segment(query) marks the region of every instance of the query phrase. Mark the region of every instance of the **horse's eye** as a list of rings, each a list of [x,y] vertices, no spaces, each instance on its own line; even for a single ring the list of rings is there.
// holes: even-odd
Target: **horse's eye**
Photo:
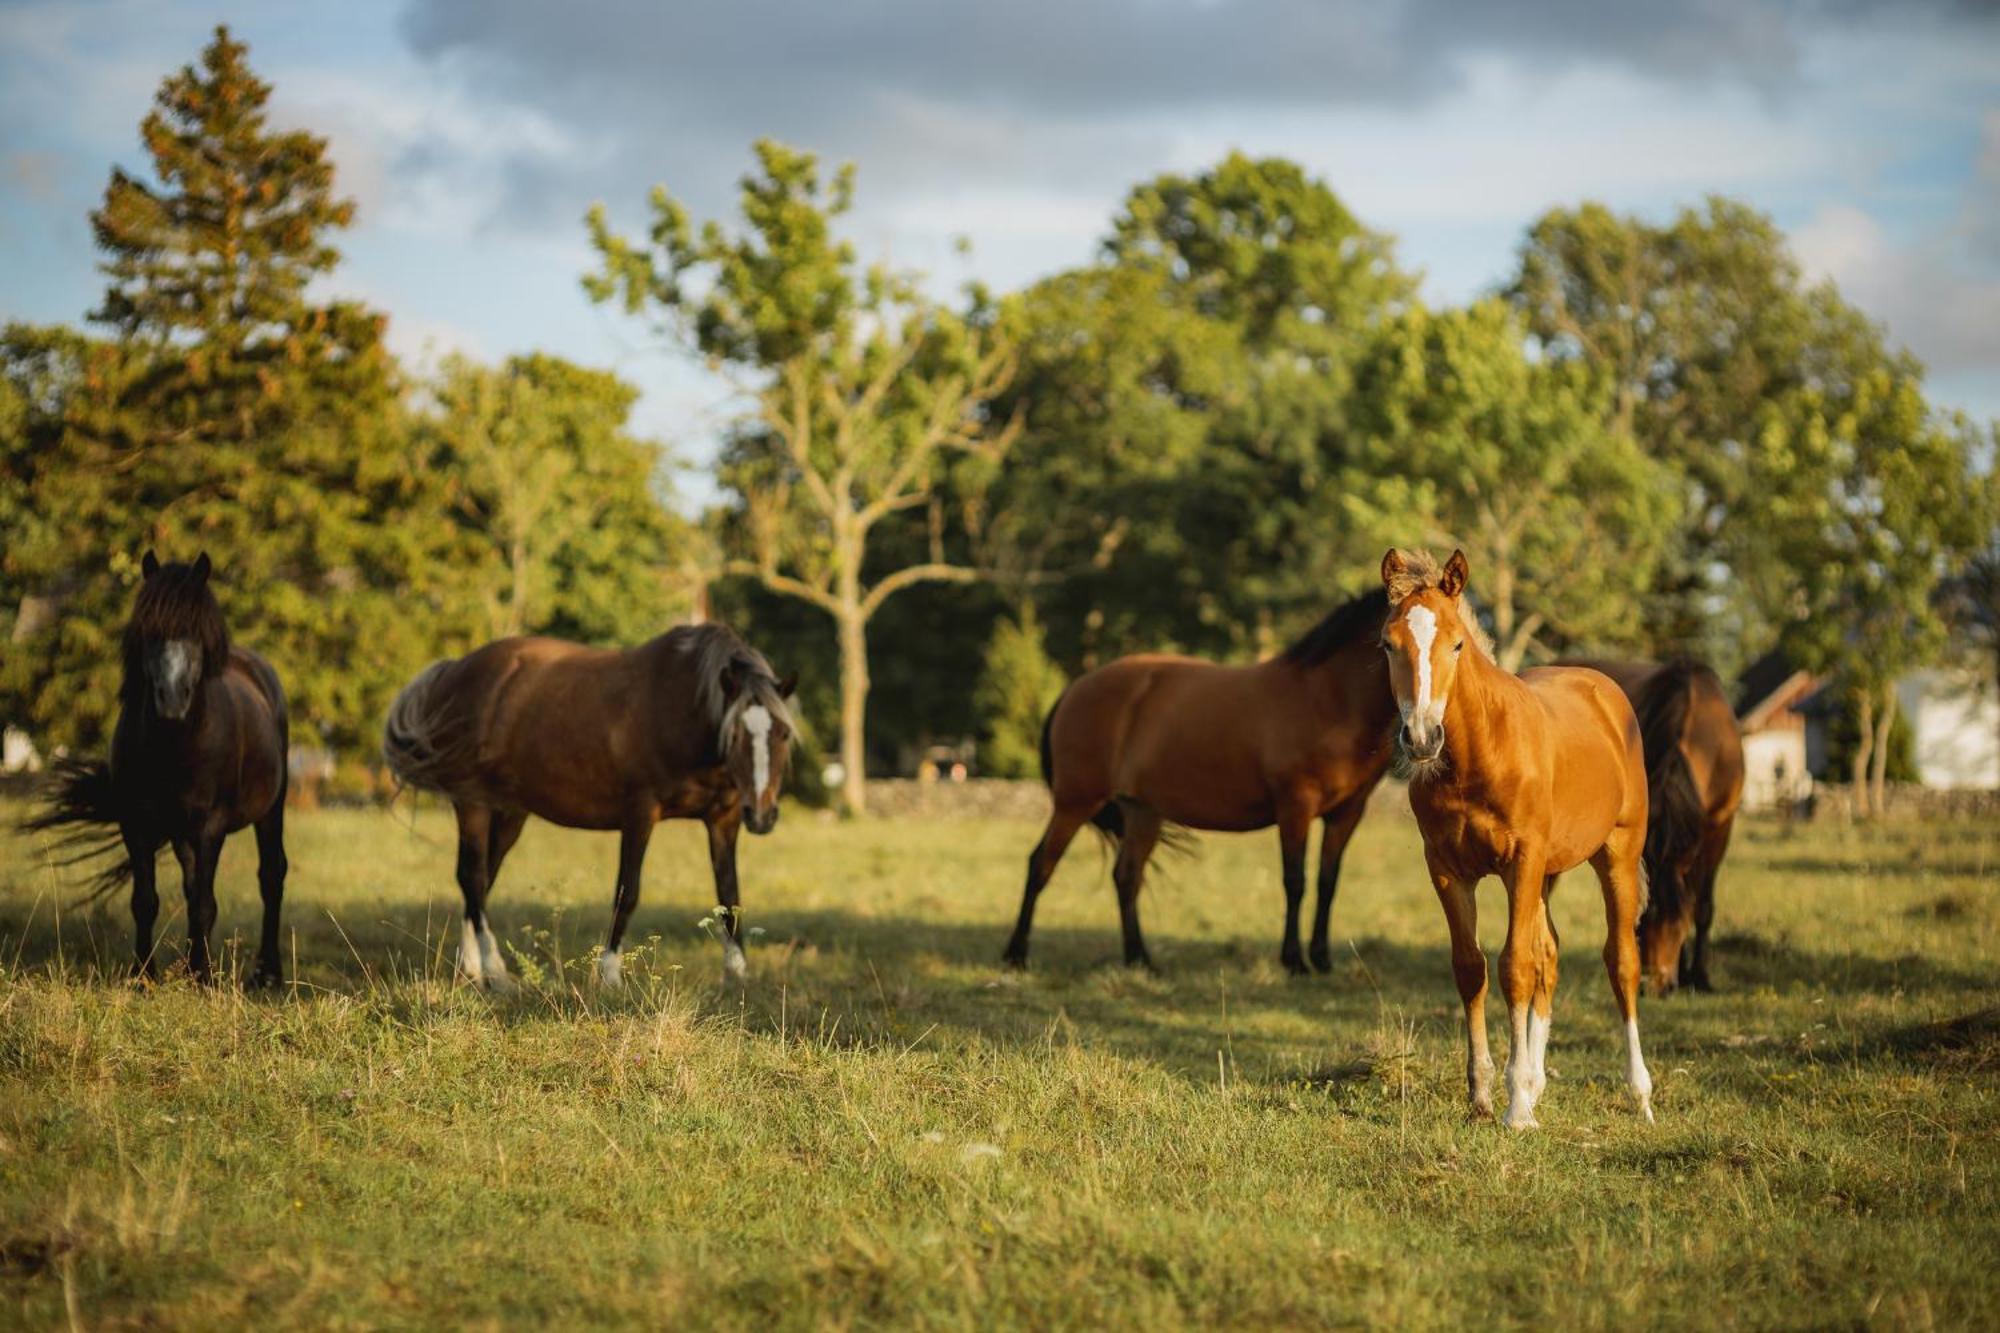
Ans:
[[[1462,641],[1454,645],[1453,654],[1455,657],[1461,653],[1464,645]]]

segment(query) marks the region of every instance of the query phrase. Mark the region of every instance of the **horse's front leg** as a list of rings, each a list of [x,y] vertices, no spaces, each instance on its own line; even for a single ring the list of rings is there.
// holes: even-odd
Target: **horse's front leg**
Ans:
[[[280,948],[281,909],[288,863],[284,847],[284,798],[282,793],[255,827],[259,859],[258,874],[263,913],[258,961],[249,983],[252,988],[282,985],[283,972]]]
[[[189,971],[196,981],[205,985],[213,981],[210,941],[217,914],[214,886],[223,836],[203,833],[190,844],[176,843],[176,851],[181,863],[184,895],[187,908],[189,940]]]
[[[655,821],[655,813],[651,808],[629,814],[621,831],[619,866],[614,896],[614,913],[607,942],[600,956],[598,969],[600,984],[609,989],[617,989],[622,983],[621,951],[623,938],[631,916],[639,901],[644,858]]]
[[[153,981],[158,975],[154,935],[158,915],[157,868],[158,842],[127,827],[121,830],[131,870],[133,885],[131,903],[135,934],[134,980]]]
[[[711,863],[714,876],[719,916],[723,926],[724,976],[740,983],[748,978],[747,960],[741,944],[740,900],[736,860],[736,847],[741,825],[740,809],[733,804],[722,813],[709,816],[706,820]]]
[[[1463,1004],[1467,1043],[1467,1086],[1471,1113],[1477,1118],[1490,1118],[1493,1114],[1491,1088],[1494,1067],[1489,1048],[1484,1008],[1488,982],[1487,959],[1477,940],[1476,881],[1460,879],[1432,866],[1433,883],[1446,916],[1450,935],[1454,978]]]
[[[1281,963],[1292,976],[1306,976],[1308,971],[1300,941],[1300,918],[1305,889],[1305,860],[1308,837],[1313,817],[1313,811],[1293,808],[1281,810],[1278,821],[1281,851],[1282,875],[1286,904],[1281,950]]]
[[[1366,807],[1369,792],[1365,790],[1324,816],[1317,882],[1317,894],[1309,956],[1314,969],[1322,973],[1331,972],[1330,923],[1344,851]]]
[[[1509,1102],[1503,1122],[1512,1129],[1536,1128],[1534,1108],[1545,1082],[1544,1065],[1556,978],[1556,953],[1548,930],[1544,899],[1546,886],[1545,857],[1540,848],[1523,848],[1514,864],[1503,873],[1509,901],[1509,930],[1500,961],[1502,988],[1509,1009],[1510,1047],[1508,1066]]]

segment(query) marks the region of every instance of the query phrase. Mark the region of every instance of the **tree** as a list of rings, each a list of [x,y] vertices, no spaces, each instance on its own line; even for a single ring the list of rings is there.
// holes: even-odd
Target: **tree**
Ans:
[[[741,182],[742,230],[733,234],[714,220],[695,230],[683,205],[657,187],[648,242],[637,244],[613,233],[600,205],[587,221],[603,266],[584,283],[594,301],[619,300],[630,315],[652,309],[669,338],[734,377],[751,406],[718,473],[736,505],[729,570],[754,576],[769,590],[816,605],[834,621],[840,653],[842,801],[853,814],[865,809],[864,732],[869,683],[867,627],[894,593],[926,581],[971,582],[980,571],[944,551],[941,531],[924,558],[889,569],[870,568],[873,535],[892,516],[934,507],[945,471],[956,468],[965,487],[989,478],[1019,432],[1021,416],[998,417],[990,405],[1014,374],[1016,356],[990,302],[976,290],[962,310],[926,297],[916,276],[861,263],[833,229],[852,204],[852,167],[823,180],[815,157],[763,140],[756,145],[758,172]]]
[[[29,667],[8,667],[9,689],[31,697],[33,718],[51,742],[94,743],[114,711],[115,669],[108,646],[125,612],[141,549],[212,553],[236,635],[279,665],[297,718],[343,745],[369,741],[382,705],[454,614],[428,575],[451,556],[435,485],[405,450],[392,365],[381,343],[382,318],[352,302],[315,302],[308,287],[338,261],[328,236],[352,222],[353,204],[336,197],[323,139],[267,125],[268,86],[248,69],[246,48],[220,28],[200,63],[166,78],[140,131],[153,165],[150,180],[116,169],[92,222],[109,284],[96,318],[117,339],[115,348],[79,346],[65,353],[82,373],[67,375],[24,487],[30,509],[59,517],[9,560],[12,578],[28,589],[61,597],[61,611],[22,647]]]
[[[1348,493],[1351,512],[1379,547],[1420,538],[1439,547],[1462,546],[1479,574],[1478,596],[1492,616],[1500,665],[1517,671],[1539,644],[1567,651],[1628,645],[1640,632],[1642,606],[1665,538],[1678,516],[1678,500],[1663,468],[1644,457],[1630,437],[1602,425],[1602,383],[1584,366],[1530,360],[1521,324],[1501,301],[1484,301],[1464,310],[1433,313],[1418,306],[1388,323],[1356,371],[1354,428],[1359,450]]]
[[[1659,655],[1711,638],[1731,585],[1714,581],[1715,570],[1738,563],[1756,536],[1761,492],[1746,478],[1746,460],[1766,403],[1787,391],[1834,375],[1855,337],[1873,338],[1872,329],[1824,292],[1809,293],[1781,233],[1765,216],[1741,204],[1715,196],[1660,227],[1592,204],[1551,211],[1530,228],[1509,294],[1546,357],[1590,365],[1607,383],[1600,416],[1607,431],[1636,441],[1647,456],[1672,468],[1685,500],[1658,590],[1647,606],[1647,636]]]
[[[664,458],[658,446],[631,436],[627,425],[638,391],[613,375],[540,354],[513,358],[491,370],[459,357],[445,361],[434,389],[435,409],[422,424],[434,470],[450,479],[452,511],[483,551],[470,576],[491,638],[543,631],[590,642],[629,643],[652,637],[685,602],[677,565],[689,546],[689,532],[662,503]]]
[[[1993,481],[1976,470],[1983,439],[1963,418],[1935,415],[1924,400],[1919,371],[1907,358],[1888,359],[1846,384],[1799,389],[1768,403],[1750,460],[1751,477],[1769,496],[1761,512],[1769,563],[1751,573],[1767,603],[1781,609],[1783,641],[1790,655],[1806,669],[1842,676],[1856,700],[1859,733],[1851,774],[1858,808],[1880,810],[1898,704],[1898,684],[1907,673],[1935,661],[1946,647],[1947,623],[1938,586],[1990,539],[1994,520]]]
[[[1020,779],[1039,775],[1041,729],[1065,684],[1063,673],[1047,655],[1032,603],[1025,603],[1016,616],[999,618],[986,649],[983,668],[975,690],[975,703],[985,724],[985,739],[979,755],[981,771],[993,776]]]
[[[1288,627],[1313,621],[1343,592],[1357,591],[1374,556],[1356,544],[1338,500],[1345,468],[1353,366],[1378,325],[1410,297],[1415,282],[1395,267],[1390,240],[1361,226],[1330,188],[1290,162],[1233,155],[1201,174],[1159,176],[1130,192],[1096,264],[1039,283],[1016,303],[1024,365],[1011,396],[1031,406],[1017,464],[1002,479],[993,517],[1022,569],[1043,575],[1035,593],[1060,657],[1085,664],[1123,648],[1172,646],[1224,656],[1269,652]]]

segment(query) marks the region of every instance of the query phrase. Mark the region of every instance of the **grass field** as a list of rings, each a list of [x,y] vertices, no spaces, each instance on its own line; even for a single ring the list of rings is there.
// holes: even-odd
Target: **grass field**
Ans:
[[[1464,1117],[1461,1045],[1443,927],[1399,793],[1384,791],[1356,839],[1336,914],[1334,975],[1293,982],[1275,965],[1280,896],[1271,836],[1213,838],[1149,887],[1145,910],[1160,977],[1117,968],[1116,910],[1101,854],[1081,841],[1044,900],[1032,973],[997,968],[1033,826],[995,821],[837,823],[800,809],[742,854],[753,980],[728,990],[701,924],[712,895],[696,828],[671,825],[655,840],[623,993],[599,994],[589,964],[607,918],[615,840],[532,826],[496,888],[496,922],[525,990],[496,1000],[451,981],[457,903],[445,817],[338,810],[294,819],[287,935],[294,990],[274,999],[171,981],[146,994],[122,984],[130,930],[123,906],[56,913],[72,893],[19,834],[0,834],[0,1323],[39,1327],[479,1327],[539,1322],[644,1327],[1287,1327],[1303,1325],[1649,1327],[2000,1326],[2000,825],[1742,828],[1723,883],[1716,993],[1644,1004],[1659,1124],[1640,1124],[1626,1105],[1594,884],[1572,875],[1555,900],[1566,948],[1540,1132],[1518,1135]],[[255,932],[254,848],[244,837],[225,856],[219,941],[239,960]],[[1502,896],[1489,885],[1481,934],[1497,952]],[[162,921],[172,955],[182,947],[179,913]]]

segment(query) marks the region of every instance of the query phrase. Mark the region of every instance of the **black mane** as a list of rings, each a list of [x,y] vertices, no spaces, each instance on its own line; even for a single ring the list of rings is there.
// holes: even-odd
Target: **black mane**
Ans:
[[[1309,667],[1322,664],[1363,634],[1378,635],[1389,608],[1386,590],[1378,587],[1351,600],[1333,610],[1281,654],[1282,660]]]
[[[123,631],[123,655],[127,688],[145,679],[145,654],[147,646],[174,639],[191,639],[200,646],[204,679],[221,672],[227,665],[230,649],[228,630],[220,608],[208,584],[208,570],[195,564],[175,563],[163,565],[141,584],[132,613]]]

